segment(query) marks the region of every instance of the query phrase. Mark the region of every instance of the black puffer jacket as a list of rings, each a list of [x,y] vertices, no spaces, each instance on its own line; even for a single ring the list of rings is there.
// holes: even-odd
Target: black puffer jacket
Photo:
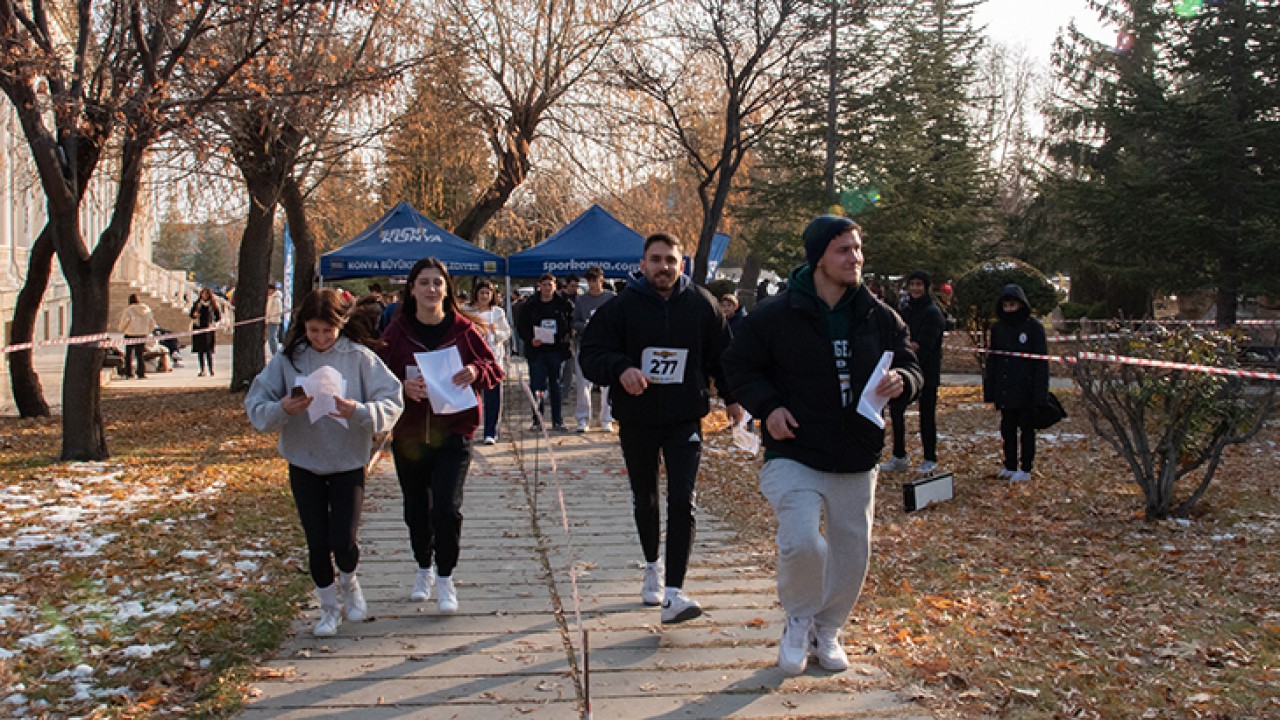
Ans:
[[[716,301],[709,292],[681,276],[669,299],[662,298],[639,273],[635,273],[619,295],[597,309],[583,333],[579,360],[585,377],[591,382],[614,387],[609,395],[614,417],[624,423],[663,425],[700,419],[710,411],[709,380],[715,379],[718,394],[727,403],[732,403],[720,367],[720,357],[729,340],[728,327]],[[620,386],[619,377],[629,368],[640,367],[643,350],[650,348],[688,348],[685,374],[681,383],[651,385],[639,396],[630,395]]]
[[[991,353],[987,358],[984,376],[984,401],[993,403],[1000,409],[1032,408],[1046,403],[1049,389],[1048,361]],[[1014,283],[1004,287],[996,306],[998,320],[990,329],[988,348],[992,350],[1040,355],[1048,354],[1045,331],[1040,322],[1031,316],[1029,303],[1022,288]],[[1007,314],[1003,309],[1003,302],[1007,299],[1017,300],[1020,304],[1017,311]]]
[[[942,346],[946,323],[943,313],[926,290],[926,294],[919,298],[910,298],[902,312],[902,316],[910,331],[911,340],[919,344],[916,353],[924,378],[938,384],[941,372]]]
[[[786,407],[798,423],[793,440],[775,440],[765,431],[764,439],[767,455],[785,457],[822,472],[865,472],[877,466],[884,443],[884,430],[857,412],[857,398],[884,352],[894,351],[892,367],[901,372],[905,387],[899,401],[911,402],[923,384],[918,361],[908,345],[908,329],[896,313],[860,285],[853,298],[848,336],[852,351],[849,379],[856,395],[852,403],[844,406],[825,305],[794,272],[789,289],[759,305],[748,315],[722,360],[734,396],[752,415],[765,421],[776,408]]]

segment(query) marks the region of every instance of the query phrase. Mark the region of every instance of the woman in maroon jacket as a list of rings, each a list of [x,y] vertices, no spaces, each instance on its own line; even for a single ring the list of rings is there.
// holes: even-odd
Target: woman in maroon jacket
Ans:
[[[428,600],[434,578],[440,612],[454,612],[459,608],[452,575],[458,559],[462,521],[463,487],[471,459],[471,437],[482,420],[479,406],[454,414],[434,414],[424,381],[419,373],[414,354],[456,346],[464,366],[451,379],[457,386],[470,386],[477,395],[501,382],[503,374],[474,319],[458,304],[454,284],[442,262],[430,257],[418,261],[410,271],[402,305],[382,335],[384,347],[378,352],[385,363],[404,383],[405,410],[393,430],[393,457],[404,500],[404,515],[418,569],[411,600]],[[438,578],[432,567],[433,555]]]

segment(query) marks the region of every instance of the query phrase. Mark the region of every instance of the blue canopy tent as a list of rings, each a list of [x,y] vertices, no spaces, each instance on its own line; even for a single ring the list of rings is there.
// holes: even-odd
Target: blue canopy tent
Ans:
[[[506,262],[503,257],[477,247],[438,226],[403,200],[341,248],[320,256],[319,281],[376,276],[405,276],[417,261],[429,255],[443,261],[451,275],[504,275]]]
[[[600,267],[607,278],[624,278],[639,268],[639,261],[643,254],[644,238],[615,218],[598,205],[594,205],[567,225],[537,245],[508,256],[508,277],[537,277],[547,272],[554,275],[581,274],[594,265]]]

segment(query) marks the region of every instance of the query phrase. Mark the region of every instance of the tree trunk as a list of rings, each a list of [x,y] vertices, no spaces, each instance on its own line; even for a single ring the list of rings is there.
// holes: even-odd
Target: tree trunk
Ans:
[[[265,365],[265,324],[266,286],[269,279],[273,239],[273,224],[281,189],[273,181],[250,181],[250,209],[240,248],[236,300],[236,325],[233,338],[233,366],[230,390],[234,392],[246,390]]]
[[[51,228],[46,224],[31,248],[26,278],[17,298],[8,343],[15,344],[29,342],[33,339],[35,323],[42,297],[47,287],[52,268],[54,249]],[[50,408],[43,394],[43,388],[33,366],[33,350],[24,350],[8,354],[8,361],[13,396],[20,418],[50,417]]]
[[[762,265],[760,257],[756,252],[752,251],[746,256],[736,294],[739,300],[740,305],[748,310],[754,309],[756,302],[756,288]]]
[[[316,279],[317,249],[315,239],[308,224],[305,208],[305,202],[297,179],[291,175],[286,178],[281,197],[281,203],[285,211],[295,254],[292,307],[297,308],[302,298],[313,289]]]
[[[63,376],[63,439],[61,460],[96,461],[105,459],[109,456],[101,405],[100,371],[106,350],[93,343],[69,345]],[[63,268],[70,286],[72,305],[71,335],[76,336],[100,333],[108,327],[109,273],[93,273],[87,263],[82,263],[80,273],[67,273],[67,267]]]
[[[473,242],[487,223],[505,204],[513,192],[526,178],[530,168],[529,153],[532,129],[526,132],[522,130],[503,151],[500,158],[500,167],[494,178],[484,193],[464,218],[453,230],[454,234],[469,242]]]

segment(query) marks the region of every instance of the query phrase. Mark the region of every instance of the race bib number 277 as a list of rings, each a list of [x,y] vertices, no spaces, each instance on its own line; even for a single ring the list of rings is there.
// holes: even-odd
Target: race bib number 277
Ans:
[[[674,348],[648,347],[644,349],[641,356],[641,369],[650,382],[656,384],[679,384],[684,381],[685,371],[689,349]]]

